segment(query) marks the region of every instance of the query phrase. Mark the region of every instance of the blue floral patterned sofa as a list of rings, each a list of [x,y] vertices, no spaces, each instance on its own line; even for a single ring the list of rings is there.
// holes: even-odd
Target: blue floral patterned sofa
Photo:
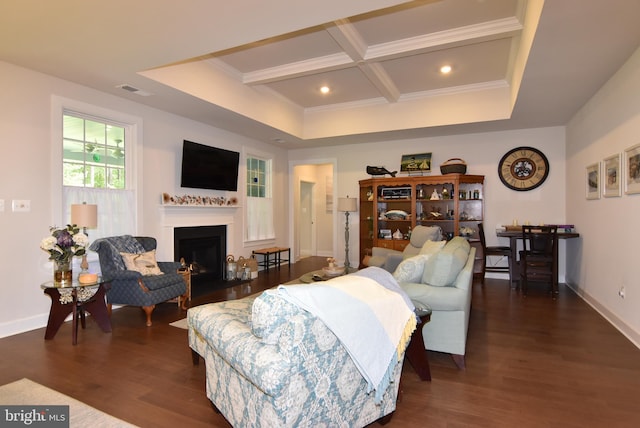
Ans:
[[[189,343],[195,364],[203,357],[206,364],[206,395],[233,427],[362,427],[376,421],[387,423],[395,409],[404,354],[404,346],[395,367],[390,370],[389,385],[377,400],[373,391],[367,393],[368,385],[341,342],[321,320],[275,293],[269,291],[246,298],[198,306],[188,310]]]

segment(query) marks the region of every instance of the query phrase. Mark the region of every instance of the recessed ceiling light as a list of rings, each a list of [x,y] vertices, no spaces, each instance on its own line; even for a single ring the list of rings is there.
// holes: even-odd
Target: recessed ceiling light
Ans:
[[[330,88],[327,86],[323,86],[320,88],[320,92],[323,94],[328,94],[330,92]]]
[[[440,72],[443,74],[447,74],[451,72],[452,71],[452,67],[449,65],[445,65],[440,68]]]

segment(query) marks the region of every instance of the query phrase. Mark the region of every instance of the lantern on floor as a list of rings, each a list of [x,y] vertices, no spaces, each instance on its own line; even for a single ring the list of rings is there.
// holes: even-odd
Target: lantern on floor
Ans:
[[[226,261],[226,280],[231,281],[235,280],[237,276],[237,264],[234,259],[233,255],[228,255]]]

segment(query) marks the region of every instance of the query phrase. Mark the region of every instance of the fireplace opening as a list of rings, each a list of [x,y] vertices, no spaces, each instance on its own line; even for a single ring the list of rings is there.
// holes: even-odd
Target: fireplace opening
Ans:
[[[184,260],[186,266],[191,269],[192,292],[200,286],[207,285],[214,285],[223,280],[226,250],[226,225],[220,226],[203,226],[174,228],[174,261]]]

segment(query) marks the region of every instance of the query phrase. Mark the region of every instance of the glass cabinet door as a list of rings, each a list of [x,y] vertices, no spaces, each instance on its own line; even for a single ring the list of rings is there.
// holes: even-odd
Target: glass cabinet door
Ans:
[[[459,234],[471,238],[479,239],[477,223],[483,221],[483,188],[482,183],[460,183],[458,195],[459,197]]]
[[[365,186],[360,188],[359,203],[360,233],[360,251],[363,255],[374,246],[374,235],[375,237],[374,228],[374,191],[373,186]]]
[[[433,226],[440,226],[446,238],[457,234],[454,230],[454,219],[456,215],[455,190],[454,183],[448,182],[440,183],[425,183],[416,185],[416,225]]]
[[[400,184],[397,186],[381,186],[378,188],[377,209],[377,225],[378,223],[377,236],[378,240],[391,240],[402,241],[408,239],[409,233],[411,229],[413,210],[412,199],[413,190],[411,185]],[[395,248],[396,244],[391,247],[384,245],[389,248]]]

